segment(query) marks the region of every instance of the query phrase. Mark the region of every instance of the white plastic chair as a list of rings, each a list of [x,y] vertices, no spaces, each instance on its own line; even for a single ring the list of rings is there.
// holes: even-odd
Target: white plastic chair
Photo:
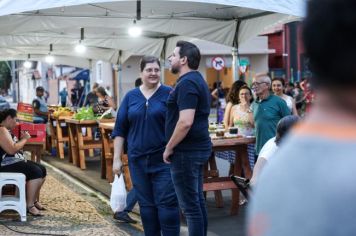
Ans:
[[[21,220],[22,221],[26,221],[26,192],[25,188],[26,178],[24,174],[20,173],[15,173],[3,172],[1,173],[0,174],[0,212],[4,211],[5,210],[12,210],[16,211],[20,214]],[[6,185],[15,185],[18,189],[17,194],[8,196],[9,195],[2,195],[2,188]]]

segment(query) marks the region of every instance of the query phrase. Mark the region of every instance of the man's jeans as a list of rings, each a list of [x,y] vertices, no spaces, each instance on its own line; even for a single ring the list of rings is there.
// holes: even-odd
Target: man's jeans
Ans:
[[[129,165],[131,177],[134,187],[140,208],[140,212],[145,234],[147,236],[161,236],[161,232],[163,236],[179,236],[180,230],[180,217],[178,203],[171,176],[170,169],[170,165],[164,164],[162,152],[156,155],[139,157],[132,160],[129,157]]]
[[[211,152],[175,152],[171,157],[171,172],[175,190],[177,194],[179,205],[183,212],[187,221],[189,233],[190,236],[207,236],[207,215],[204,196],[203,193],[203,169],[205,164],[209,158]]]

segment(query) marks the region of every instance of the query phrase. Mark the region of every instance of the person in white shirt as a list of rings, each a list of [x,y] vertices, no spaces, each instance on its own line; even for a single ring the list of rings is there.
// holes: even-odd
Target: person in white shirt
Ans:
[[[278,147],[281,142],[284,138],[288,132],[300,119],[298,116],[293,115],[289,115],[281,119],[278,123],[276,132],[276,136],[268,140],[262,148],[260,152],[256,163],[253,170],[253,174],[252,177],[250,181],[250,187],[251,187],[255,186],[259,176],[264,167],[268,162],[272,158],[278,149]]]

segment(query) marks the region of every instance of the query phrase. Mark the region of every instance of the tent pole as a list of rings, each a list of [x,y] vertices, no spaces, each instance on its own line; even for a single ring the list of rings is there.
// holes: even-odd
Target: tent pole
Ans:
[[[118,66],[118,71],[117,69],[118,77],[118,84],[119,90],[118,97],[119,99],[118,103],[121,104],[122,98],[123,89],[122,88],[122,50],[119,50],[118,63],[117,62]]]
[[[233,81],[235,81],[239,80],[239,72],[238,74],[239,67],[238,50],[238,49],[234,47],[233,49],[232,47],[232,56],[233,58],[232,63],[233,77]]]
[[[161,83],[164,84],[165,84],[166,80],[165,82],[165,68],[166,70],[165,65],[166,53],[166,49],[167,37],[164,37],[164,42],[162,50],[160,57],[161,69]]]
[[[89,84],[88,82],[84,88],[85,88],[85,95],[86,95],[90,92],[92,85],[93,84],[94,84],[93,78],[94,80],[93,71],[93,63],[92,59],[90,59],[88,60],[89,64]],[[84,99],[85,101],[85,98]]]
[[[233,77],[233,81],[235,81],[239,80],[239,72],[238,74],[239,68],[239,64],[238,49],[239,45],[238,40],[238,34],[240,26],[241,20],[237,19],[236,29],[234,37],[233,46],[234,46],[232,50],[232,55],[233,59],[232,64]]]

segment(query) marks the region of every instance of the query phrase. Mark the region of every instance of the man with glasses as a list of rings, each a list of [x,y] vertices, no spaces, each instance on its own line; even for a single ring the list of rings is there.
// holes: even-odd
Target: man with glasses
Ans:
[[[266,142],[275,135],[276,131],[277,124],[281,118],[290,115],[290,111],[285,101],[279,97],[271,94],[270,89],[271,85],[271,81],[270,77],[266,74],[258,74],[254,79],[252,84],[252,88],[258,98],[253,102],[251,106],[253,114],[255,126],[256,138],[256,155],[258,155],[261,149]]]

